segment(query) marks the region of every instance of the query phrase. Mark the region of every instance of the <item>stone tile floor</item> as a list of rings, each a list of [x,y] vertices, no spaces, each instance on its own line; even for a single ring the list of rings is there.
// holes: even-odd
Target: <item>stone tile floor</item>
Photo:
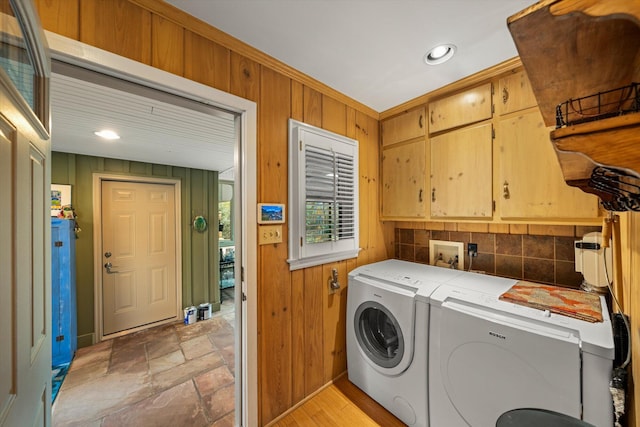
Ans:
[[[102,427],[149,426],[158,427],[182,425],[216,427],[234,426],[235,387],[234,382],[235,365],[234,354],[234,300],[223,297],[222,308],[209,319],[188,326],[178,322],[160,326],[103,342],[78,350],[53,407],[53,427],[88,426]],[[228,295],[233,290],[225,289],[223,293]]]

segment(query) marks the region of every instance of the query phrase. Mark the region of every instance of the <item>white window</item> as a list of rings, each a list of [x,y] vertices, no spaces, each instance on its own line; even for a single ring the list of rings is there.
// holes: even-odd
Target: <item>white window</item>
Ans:
[[[291,270],[357,257],[359,249],[358,178],[358,141],[290,119],[289,124],[289,262]]]

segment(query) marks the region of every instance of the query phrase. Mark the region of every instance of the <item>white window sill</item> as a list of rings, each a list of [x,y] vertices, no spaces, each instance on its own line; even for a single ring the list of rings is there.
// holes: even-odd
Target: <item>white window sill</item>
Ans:
[[[357,257],[360,250],[360,248],[357,249],[317,256],[298,259],[287,259],[291,271],[314,266],[340,261]]]

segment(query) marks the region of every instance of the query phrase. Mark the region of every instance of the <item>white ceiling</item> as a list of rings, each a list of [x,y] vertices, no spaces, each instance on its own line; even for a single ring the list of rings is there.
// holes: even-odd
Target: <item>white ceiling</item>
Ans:
[[[227,179],[233,179],[232,171],[234,159],[235,133],[235,115],[210,106],[180,98],[65,64],[55,63],[51,81],[52,149],[57,151],[119,159],[171,165],[224,172],[229,171],[232,175],[225,175]],[[94,132],[103,129],[115,130],[122,138],[109,142],[97,136]]]
[[[518,55],[506,26],[507,17],[527,7],[534,0],[166,0],[171,4],[364,104],[380,112]],[[124,84],[118,87],[95,75],[76,75],[65,70],[57,72],[55,66],[52,81],[52,148],[58,151],[222,171],[227,171],[226,177],[233,180],[234,118],[191,103],[175,106],[175,98],[147,94]],[[422,59],[427,50],[440,43],[454,43],[458,48],[453,60],[438,66],[427,66]],[[110,143],[99,140],[92,132],[104,127],[114,128],[122,135],[122,139]]]
[[[535,0],[165,0],[171,4],[366,105],[381,112],[438,88],[518,55],[506,25],[507,18],[532,4]],[[457,46],[457,54],[448,62],[438,66],[427,66],[422,58],[429,49],[441,43],[451,43]]]

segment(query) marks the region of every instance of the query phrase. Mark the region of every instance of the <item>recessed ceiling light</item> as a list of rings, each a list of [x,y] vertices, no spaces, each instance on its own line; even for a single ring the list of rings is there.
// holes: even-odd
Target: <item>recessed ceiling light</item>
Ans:
[[[109,140],[115,140],[120,139],[120,137],[116,132],[109,130],[100,130],[102,131],[98,131],[94,132],[94,134],[102,138]]]
[[[435,65],[443,63],[450,59],[454,55],[456,50],[456,46],[452,44],[444,44],[433,47],[424,57],[425,64],[431,65]]]

